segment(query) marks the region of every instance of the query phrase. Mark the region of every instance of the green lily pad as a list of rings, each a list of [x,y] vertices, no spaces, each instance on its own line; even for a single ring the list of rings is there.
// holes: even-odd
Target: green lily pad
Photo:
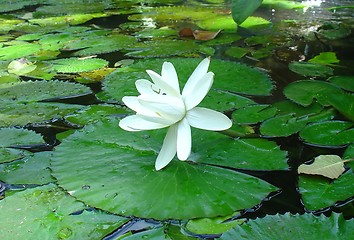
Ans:
[[[85,205],[79,202],[52,184],[26,190],[7,197],[0,202],[0,209],[2,213],[0,216],[0,220],[3,224],[0,230],[0,234],[4,240],[21,239],[100,239],[111,232],[116,228],[125,223],[127,219],[97,211],[89,211],[85,210]],[[79,211],[83,211],[79,214],[71,214]]]
[[[102,118],[107,118],[115,116],[124,115],[132,112],[125,110],[127,109],[114,105],[105,104],[103,105],[92,105],[74,114],[69,115],[65,117],[65,120],[70,122],[71,123],[79,125],[86,125],[104,119]]]
[[[340,93],[342,94],[332,94],[328,95],[328,101],[331,106],[332,106],[339,112],[348,119],[352,121],[354,121],[354,94]]]
[[[178,56],[186,54],[199,53],[203,53],[209,55],[214,55],[214,49],[207,46],[201,45],[194,41],[176,40],[161,40],[159,41],[152,41],[140,42],[130,46],[129,51],[126,56],[132,57],[143,58],[150,57],[148,58],[157,57],[163,57]]]
[[[309,116],[320,113],[323,109],[323,108],[324,107],[317,103],[314,103],[310,105],[305,107],[301,105],[295,103],[288,100],[283,100],[285,101],[280,101],[273,104],[273,108],[274,106],[278,111],[278,115],[294,114],[294,116],[298,117]]]
[[[140,31],[135,34],[136,37],[141,38],[162,38],[172,36],[177,36],[178,34],[178,32],[174,29],[173,29],[166,27],[161,27],[163,28],[155,29],[151,29],[147,28]]]
[[[164,131],[152,131],[150,136],[145,132],[133,133],[124,131],[118,127],[118,121],[111,119],[110,121],[89,125],[66,138],[54,151],[51,163],[53,174],[60,185],[74,196],[87,204],[107,211],[125,215],[131,215],[139,217],[161,219],[186,219],[202,217],[212,217],[220,215],[227,215],[239,209],[248,208],[255,205],[271,191],[276,190],[272,186],[257,178],[223,168],[179,161],[174,161],[166,168],[161,171],[154,171],[155,160],[163,139]],[[195,147],[201,149],[211,147],[201,141],[195,140]],[[81,154],[77,154],[77,149],[80,149]],[[201,158],[206,160],[207,156]]]
[[[33,5],[35,1],[26,0],[22,1],[16,1],[6,0],[2,2],[2,7],[0,11],[2,13],[9,12],[21,9],[28,5]]]
[[[317,33],[318,33],[318,35],[328,40],[335,40],[342,39],[351,35],[351,29],[343,24],[341,24],[333,22],[329,22],[322,25],[319,29]]]
[[[9,60],[16,59],[32,55],[41,50],[41,46],[39,44],[31,43],[22,43],[24,44],[19,44],[11,46],[4,47],[0,48],[0,60]]]
[[[0,128],[0,163],[9,162],[21,159],[24,157],[30,155],[27,151],[19,149],[14,149],[10,147],[24,146],[40,144],[44,144],[44,141],[41,135],[37,134],[33,131],[28,130],[24,129],[14,128]]]
[[[265,120],[272,117],[276,114],[277,110],[277,109],[270,106],[271,105],[262,104],[264,105],[258,104],[260,105],[251,105],[235,110],[232,115],[232,118],[236,123],[241,124],[254,124]]]
[[[328,81],[341,88],[348,91],[354,92],[354,76],[335,76],[330,78],[329,77]]]
[[[354,175],[351,169],[337,179],[332,182],[325,178],[321,177],[316,177],[304,175],[300,175],[299,180],[299,190],[302,196],[303,201],[306,208],[310,210],[317,210],[328,207],[334,204],[339,201],[343,201],[353,196],[354,195],[354,191],[352,187],[354,183]]]
[[[241,27],[249,29],[255,29],[266,28],[270,27],[272,23],[269,21],[263,18],[259,17],[249,16],[246,20],[239,25]]]
[[[57,71],[57,72],[66,73],[74,73],[90,71],[102,68],[108,65],[108,61],[104,60],[105,59],[93,58],[84,59],[76,58],[65,58],[63,59],[59,59],[50,61],[51,64],[53,64],[53,69]]]
[[[225,51],[225,53],[228,57],[229,56],[236,58],[239,58],[237,59],[244,57],[246,54],[250,52],[250,50],[242,47],[231,47],[229,48]]]
[[[143,21],[147,19],[152,19],[156,21],[175,21],[180,20],[196,21],[213,17],[218,15],[213,8],[198,7],[190,6],[169,6],[166,7],[145,8],[142,14],[138,14],[130,15],[127,19],[134,21]]]
[[[41,123],[46,122],[53,119],[57,119],[65,116],[83,108],[85,106],[73,104],[53,103],[36,102],[26,103],[18,103],[4,102],[3,104],[0,100],[0,127],[19,126],[24,126],[28,124]]]
[[[334,240],[351,239],[354,222],[353,220],[345,220],[341,214],[334,213],[329,217],[322,215],[317,217],[311,214],[298,215],[292,215],[288,213],[282,215],[269,215],[262,218],[258,218],[236,227],[225,233],[221,236],[221,240],[245,239],[254,239],[271,240],[278,239],[280,235],[282,240],[300,239],[304,240],[321,239],[332,239]],[[289,228],[291,225],[291,231]]]
[[[14,102],[18,103],[27,102],[40,101],[53,98],[67,98],[70,96],[91,94],[91,90],[87,87],[83,85],[74,83],[58,81],[23,81],[23,82],[7,84],[0,84],[0,102]]]
[[[216,59],[211,61],[209,70],[215,73],[214,81],[212,89],[204,100],[213,105],[206,105],[203,100],[202,105],[206,107],[225,110],[229,109],[229,106],[234,107],[241,107],[246,104],[237,104],[244,102],[250,103],[254,102],[246,98],[242,99],[236,95],[225,94],[219,91],[226,92],[241,93],[252,95],[269,95],[273,87],[271,80],[266,74],[248,66],[232,62],[217,60]],[[161,59],[148,59],[141,60],[125,68],[116,71],[107,76],[103,83],[105,91],[116,101],[121,101],[122,96],[137,95],[137,91],[135,88],[135,81],[139,79],[150,79],[145,70],[150,69],[160,74],[162,63]],[[180,82],[181,88],[188,78],[200,61],[200,59],[186,58],[165,59],[166,60],[173,63],[176,69]],[[222,107],[221,104],[227,104]],[[215,90],[220,92],[212,92]]]
[[[9,184],[46,184],[52,182],[54,182],[54,178],[51,177],[49,166],[49,160],[52,152],[39,152],[27,157],[23,158],[19,160],[8,163],[0,164],[0,180]]]
[[[237,25],[233,19],[232,16],[228,15],[220,15],[213,18],[208,18],[197,22],[198,27],[199,27],[205,30],[211,31],[215,31],[222,30],[228,32],[236,32],[237,30]]]
[[[308,143],[321,146],[338,146],[345,145],[349,143],[354,142],[354,130],[352,122],[338,121],[326,121],[322,122],[319,122],[311,124],[307,126],[300,131],[300,138],[301,138]]]
[[[330,105],[328,100],[328,96],[331,95],[341,94],[343,92],[339,88],[332,84],[327,82],[322,81],[308,80],[304,80],[300,81],[294,82],[285,87],[284,91],[284,95],[289,99],[295,102],[304,106],[308,106],[312,103],[314,99],[318,100],[322,105]]]
[[[335,53],[333,52],[321,52],[321,53],[313,58],[308,60],[308,62],[313,63],[328,65],[335,64],[335,63],[339,63],[339,60],[337,58]]]
[[[8,72],[13,74],[20,75],[24,75],[31,72],[37,68],[37,64],[36,66],[33,62],[28,61],[25,59],[21,59],[19,60],[15,60],[10,62],[8,66]]]
[[[349,145],[346,149],[343,155],[343,159],[354,159],[354,143],[353,143]],[[348,165],[353,171],[354,169],[354,161],[350,161],[345,164]]]
[[[187,230],[197,234],[221,234],[242,223],[246,220],[242,219],[241,219],[228,222],[224,222],[224,221],[233,216],[226,216],[222,217],[210,218],[195,219],[189,220],[186,225]]]
[[[260,131],[262,135],[274,137],[284,137],[289,136],[299,131],[304,128],[308,121],[307,117],[300,118],[296,118],[293,114],[289,114],[285,115],[280,115],[269,119],[264,121],[261,125],[260,127]]]
[[[325,77],[331,75],[333,75],[333,69],[327,66],[321,65],[322,64],[303,62],[291,62],[289,65],[289,69],[294,72],[302,76],[308,77],[306,76],[313,77]]]
[[[134,240],[147,239],[166,240],[171,240],[171,238],[165,234],[167,233],[164,232],[164,228],[154,228],[156,229],[152,229],[141,232],[125,237],[122,238],[122,240]]]
[[[72,55],[79,56],[87,56],[97,54],[107,53],[122,50],[138,41],[136,38],[131,36],[120,34],[105,35],[91,34],[91,32],[86,32],[85,36],[82,33],[82,37],[66,43],[62,50],[71,51],[76,50]]]
[[[42,26],[57,26],[57,27],[69,25],[76,25],[84,23],[94,18],[98,18],[107,16],[107,14],[101,13],[89,13],[85,14],[76,14],[53,17],[41,18],[32,19],[28,20],[30,22],[28,23],[36,24]]]

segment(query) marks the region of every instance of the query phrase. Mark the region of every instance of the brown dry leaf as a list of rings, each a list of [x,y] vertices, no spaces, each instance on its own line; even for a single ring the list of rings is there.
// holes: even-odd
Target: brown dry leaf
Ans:
[[[218,32],[209,31],[199,30],[195,30],[194,32],[193,30],[193,35],[196,40],[204,40],[202,41],[210,40],[214,39],[220,32],[222,30],[216,31]]]
[[[193,30],[190,28],[184,28],[179,31],[179,36],[182,37],[193,37]]]

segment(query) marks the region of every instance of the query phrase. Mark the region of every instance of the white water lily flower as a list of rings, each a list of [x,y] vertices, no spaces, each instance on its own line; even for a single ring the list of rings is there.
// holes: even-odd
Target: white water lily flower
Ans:
[[[120,121],[119,126],[123,129],[129,131],[137,131],[157,129],[169,127],[160,152],[156,160],[155,165],[156,170],[163,169],[173,159],[176,154],[179,160],[187,160],[191,152],[192,141],[191,138],[191,126],[196,128],[208,130],[219,131],[225,130],[231,127],[232,123],[230,119],[222,113],[209,109],[197,106],[204,98],[212,86],[214,74],[208,71],[210,58],[205,58],[197,67],[187,81],[181,95],[177,74],[175,69],[171,62],[166,62],[163,63],[161,76],[153,71],[149,70],[146,71],[151,78],[153,82],[143,79],[137,80],[135,84],[137,89],[140,94],[138,97],[130,96],[123,97],[122,101],[137,114],[126,117]]]

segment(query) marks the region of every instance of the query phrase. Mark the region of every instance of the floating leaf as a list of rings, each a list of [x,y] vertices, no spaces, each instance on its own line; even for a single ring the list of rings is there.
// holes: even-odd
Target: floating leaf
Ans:
[[[350,120],[354,121],[354,94],[341,93],[339,94],[332,94],[328,95],[328,103],[332,106],[344,116]]]
[[[0,234],[4,240],[21,239],[35,239],[39,238],[44,239],[100,239],[127,221],[126,219],[115,215],[111,215],[97,211],[85,211],[85,206],[52,184],[26,190],[19,192],[0,201],[0,212],[1,210],[0,220],[2,223],[0,230]]]
[[[273,187],[257,178],[223,168],[179,161],[173,161],[164,171],[154,171],[155,160],[163,139],[164,131],[155,131],[148,133],[144,132],[132,133],[119,129],[117,119],[106,122],[87,126],[68,137],[55,149],[51,163],[53,174],[57,179],[59,184],[77,198],[89,205],[112,212],[124,215],[131,215],[139,217],[161,219],[186,219],[202,217],[211,217],[230,214],[238,209],[248,208],[255,205],[271,191]],[[194,146],[199,149],[209,148],[211,146],[197,139]],[[208,156],[202,155],[202,159],[207,160]],[[226,160],[233,161],[229,155]],[[76,154],[79,148],[82,154]]]
[[[272,117],[276,114],[277,110],[277,109],[270,106],[271,105],[267,105],[263,104],[265,105],[250,105],[243,108],[238,109],[233,112],[232,117],[235,122],[239,124],[254,124],[262,121]]]
[[[246,220],[242,219],[236,220],[228,222],[224,222],[224,221],[233,216],[226,216],[222,217],[210,218],[195,219],[189,220],[186,225],[186,229],[194,233],[199,234],[220,234],[229,230],[237,225],[238,225],[244,222]]]
[[[307,126],[300,131],[300,137],[308,143],[321,146],[341,146],[349,143],[354,142],[354,128],[352,128],[354,124],[350,122],[340,121],[325,121],[323,122],[319,122],[311,124]]]
[[[335,155],[321,155],[315,158],[313,163],[309,165],[308,164],[304,164],[300,165],[298,169],[298,173],[301,173],[315,175],[321,175],[328,178],[335,179],[339,177],[345,170],[344,165],[345,160],[342,160],[339,156]]]
[[[210,40],[214,39],[220,32],[221,30],[215,32],[211,31],[195,30],[194,32],[193,30],[193,35],[196,40],[204,40],[202,41]]]
[[[84,23],[94,18],[98,18],[107,16],[107,14],[103,13],[95,13],[89,14],[76,14],[53,17],[41,18],[32,19],[28,20],[30,22],[28,23],[37,24],[41,26],[55,26],[59,27],[61,26],[65,26],[69,24],[72,25],[76,25]]]
[[[282,215],[268,215],[263,218],[258,218],[254,220],[251,220],[225,233],[221,237],[222,240],[244,239],[255,239],[270,240],[279,239],[279,235],[283,240],[297,239],[310,240],[315,238],[318,239],[350,239],[352,235],[352,230],[354,226],[354,220],[345,220],[341,214],[333,213],[329,218],[323,215],[315,216],[311,214],[298,215],[292,215],[289,213]],[[291,225],[291,231],[289,228]]]
[[[289,99],[295,102],[304,106],[308,106],[312,103],[314,99],[318,100],[322,105],[329,105],[328,96],[331,95],[341,94],[343,92],[339,88],[332,84],[327,82],[322,81],[308,80],[303,80],[301,81],[293,82],[286,86],[284,90],[284,95]]]
[[[260,17],[256,17],[250,16],[242,23],[238,26],[249,29],[253,29],[266,28],[271,26],[271,22],[265,19]]]
[[[226,56],[227,55],[235,58],[239,58],[237,59],[244,57],[249,51],[248,49],[240,47],[231,47],[229,48],[225,51]]]
[[[54,71],[55,70],[64,73],[72,73],[85,72],[94,70],[102,68],[108,65],[108,61],[104,60],[105,59],[93,58],[84,59],[76,58],[66,58],[62,59],[53,60],[49,63],[53,64]]]
[[[291,62],[289,65],[289,69],[294,72],[302,76],[319,77],[325,77],[329,75],[333,75],[333,69],[327,66],[315,63],[299,62]]]
[[[212,107],[216,105],[217,109],[227,110],[231,107],[241,107],[246,104],[238,104],[239,101],[242,102],[252,103],[253,101],[246,98],[241,99],[238,95],[229,94],[226,92],[241,93],[252,95],[269,95],[273,87],[271,80],[266,74],[248,66],[228,61],[214,60],[211,61],[209,70],[215,73],[214,81],[211,92],[202,103],[202,106]],[[139,79],[150,79],[144,70],[150,69],[160,74],[162,62],[161,59],[148,59],[146,60],[141,60],[125,68],[108,75],[104,82],[104,88],[115,100],[120,101],[123,96],[128,95],[132,96],[137,95],[135,87],[135,81]],[[164,59],[173,63],[176,69],[181,84],[184,84],[201,59],[185,58]],[[203,105],[207,101],[211,106]],[[214,89],[219,89],[219,91],[214,91]]]
[[[227,32],[236,32],[237,30],[237,25],[234,21],[230,15],[220,15],[213,18],[211,17],[197,22],[198,27],[199,27],[205,30],[212,31],[216,31],[221,30]]]
[[[10,63],[8,66],[8,72],[13,74],[20,75],[24,75],[31,72],[36,69],[37,66],[32,62],[28,61],[25,59],[18,59],[20,60],[15,60],[11,62]]]
[[[121,50],[137,42],[136,38],[131,36],[120,34],[114,34],[106,36],[107,35],[102,35],[98,32],[94,34],[90,32],[86,32],[82,37],[66,43],[63,50],[69,51],[76,50],[72,55],[79,56],[87,56],[97,54],[107,53]]]
[[[327,179],[322,177],[315,177],[307,175],[300,175],[298,184],[301,195],[306,208],[310,210],[317,210],[325,208],[330,206],[334,204],[339,201],[343,201],[353,196],[354,194],[353,186],[354,182],[354,175],[351,169],[342,175],[337,179],[331,182]]]
[[[319,36],[328,40],[336,40],[344,38],[350,36],[351,32],[351,29],[343,24],[341,24],[333,22],[329,22],[322,25],[317,32],[318,36]]]
[[[31,43],[25,43],[21,44],[18,44],[13,46],[9,46],[0,48],[0,60],[10,60],[24,57],[32,55],[37,52],[41,50],[41,46],[39,44]]]
[[[140,232],[123,238],[122,240],[134,240],[147,239],[166,240],[171,240],[171,238],[166,235],[163,228],[160,227],[160,228],[153,229]]]
[[[214,49],[209,47],[203,46],[193,41],[177,40],[162,40],[158,41],[152,41],[140,42],[136,44],[131,46],[128,50],[132,50],[126,54],[126,56],[133,57],[143,58],[148,57],[164,57],[180,55],[186,54],[197,53],[205,53],[209,55],[213,55]]]
[[[299,131],[303,128],[304,128],[308,121],[308,118],[297,118],[292,114],[288,114],[286,115],[280,115],[266,120],[261,124],[260,129],[261,134],[266,136],[279,137],[283,136],[281,137],[289,136]]]
[[[99,69],[88,72],[84,72],[80,73],[78,77],[75,78],[75,81],[82,83],[90,83],[101,82],[105,77],[107,75],[115,70],[115,68],[109,68],[106,67]]]
[[[23,158],[19,160],[4,164],[0,164],[0,180],[9,184],[38,184],[40,185],[49,183],[54,182],[54,178],[51,177],[49,166],[49,160],[52,152],[39,152],[27,157]]]
[[[354,76],[335,76],[330,78],[329,77],[328,81],[341,88],[349,91],[354,92]]]
[[[308,62],[313,63],[328,65],[335,64],[335,63],[339,63],[339,60],[337,58],[335,53],[333,52],[321,52],[321,53],[313,58],[308,60]]]

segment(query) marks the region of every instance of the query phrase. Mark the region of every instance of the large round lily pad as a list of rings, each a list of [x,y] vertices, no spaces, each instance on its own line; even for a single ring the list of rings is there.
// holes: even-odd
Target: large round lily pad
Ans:
[[[211,217],[230,214],[239,209],[251,208],[276,188],[257,178],[220,167],[174,160],[169,166],[159,171],[154,170],[155,160],[163,139],[165,130],[157,131],[133,133],[122,130],[118,127],[118,120],[110,120],[110,121],[89,125],[65,139],[54,151],[51,164],[54,176],[62,187],[78,199],[92,206],[112,212],[124,215],[131,215],[145,218],[166,219],[187,219],[201,217]],[[211,147],[201,141],[195,140],[196,149]],[[225,151],[221,145],[220,151]],[[233,161],[230,156],[228,161]]]
[[[16,193],[0,201],[0,219],[1,223],[0,234],[2,240],[25,239],[100,239],[111,232],[116,228],[125,223],[127,219],[114,215],[110,215],[102,212],[85,210],[85,205],[75,200],[53,184],[49,184],[41,187],[30,189]]]

